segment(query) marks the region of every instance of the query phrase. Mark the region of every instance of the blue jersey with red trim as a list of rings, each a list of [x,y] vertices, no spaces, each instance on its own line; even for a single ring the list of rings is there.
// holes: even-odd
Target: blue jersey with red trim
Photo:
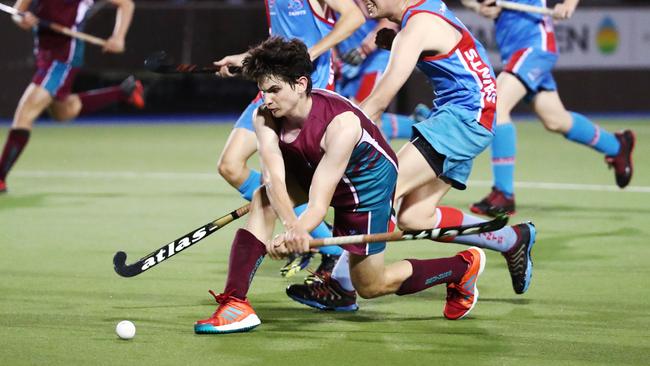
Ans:
[[[34,33],[34,54],[39,62],[59,61],[70,64],[73,66],[81,66],[83,60],[84,42],[80,40],[55,32],[46,27],[37,26]],[[60,24],[73,30],[82,31],[86,14],[93,4],[93,0],[36,0],[30,6],[30,10],[36,17]]]
[[[515,52],[524,49],[533,48],[552,53],[557,53],[557,50],[552,20],[549,16],[538,14],[502,9],[501,13],[495,21],[495,34],[496,40],[502,59],[506,64]],[[546,0],[513,0],[513,2],[529,5],[542,7],[546,7]]]
[[[476,112],[476,118],[482,126],[491,131],[493,126],[496,107],[496,82],[494,73],[484,48],[480,42],[474,38],[465,26],[441,0],[422,0],[422,1],[406,9],[402,19],[402,29],[406,26],[408,21],[419,13],[426,13],[438,16],[456,28],[463,35],[456,47],[446,54],[431,56],[424,56],[418,61],[417,66],[429,79],[434,89],[434,109],[450,104]]]
[[[280,36],[286,39],[300,39],[309,49],[313,46],[330,32],[333,27],[333,21],[319,16],[312,8],[309,0],[265,0],[270,35]],[[314,71],[311,75],[313,86],[317,88],[333,88],[334,78],[332,55],[331,51],[329,50],[314,61]]]

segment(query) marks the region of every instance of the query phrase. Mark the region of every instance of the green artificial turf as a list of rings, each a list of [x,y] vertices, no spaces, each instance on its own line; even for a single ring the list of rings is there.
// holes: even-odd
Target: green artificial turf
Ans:
[[[650,278],[648,241],[650,205],[650,121],[621,121],[601,124],[610,131],[628,126],[637,132],[635,176],[629,191],[606,190],[614,185],[613,173],[607,170],[600,155],[544,131],[538,123],[518,124],[517,195],[518,212],[513,221],[533,220],[538,229],[533,282],[527,294],[515,296],[503,258],[497,253],[489,252],[487,267],[479,282],[481,298],[469,318],[452,322],[442,319],[445,292],[442,286],[411,296],[361,300],[358,313],[323,313],[302,306],[285,297],[284,288],[302,277],[285,280],[278,275],[281,263],[266,260],[258,271],[249,296],[263,324],[251,333],[195,336],[192,322],[210,315],[216,306],[207,289],[222,290],[226,275],[230,240],[244,218],[138,277],[121,279],[112,269],[112,255],[120,249],[129,253],[128,263],[245,203],[216,173],[217,160],[231,126],[199,124],[38,127],[8,181],[10,192],[0,196],[0,365],[407,365],[569,365],[645,365],[650,354]],[[465,209],[488,192],[491,177],[488,151],[477,158],[469,190],[450,193],[443,203]],[[429,258],[452,255],[464,247],[423,241],[390,244],[387,255],[389,262],[408,257]],[[134,340],[118,340],[113,328],[122,319],[132,320],[138,329]],[[536,182],[577,184],[569,187],[535,187]],[[8,128],[1,128],[0,137],[3,142]]]

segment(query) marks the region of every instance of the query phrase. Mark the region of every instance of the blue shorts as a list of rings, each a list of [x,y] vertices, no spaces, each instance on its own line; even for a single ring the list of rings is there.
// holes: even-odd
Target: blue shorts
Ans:
[[[507,72],[514,75],[523,83],[527,90],[526,100],[529,101],[540,91],[553,91],[557,90],[557,86],[552,74],[552,70],[558,58],[557,54],[541,50],[541,49],[531,47],[518,50],[511,55],[508,60],[504,60],[505,66],[503,71]]]
[[[385,205],[368,209],[353,211],[335,209],[333,232],[334,237],[341,236],[380,233],[390,232],[395,226],[391,224],[392,200],[387,201]],[[365,256],[380,253],[384,251],[386,246],[385,242],[343,245],[342,248],[353,254]]]
[[[253,114],[256,109],[263,104],[263,99],[259,93],[254,100],[250,103],[242,113],[236,122],[234,128],[243,128],[254,132],[253,121]]]
[[[424,156],[440,178],[450,183],[454,188],[462,190],[466,189],[466,183],[471,171],[473,159],[486,149],[492,142],[494,134],[480,124],[476,119],[477,113],[454,105],[445,105],[435,110],[428,119],[413,125],[413,135],[412,142]],[[422,144],[416,144],[418,139],[424,139],[433,150],[427,151],[421,148]]]

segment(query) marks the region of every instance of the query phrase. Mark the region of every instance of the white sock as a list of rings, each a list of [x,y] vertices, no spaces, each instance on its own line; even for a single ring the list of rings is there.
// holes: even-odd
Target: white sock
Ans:
[[[355,290],[350,278],[349,259],[349,251],[344,250],[342,254],[338,260],[332,272],[332,279],[336,280],[340,284],[342,288],[348,291],[352,291]]]

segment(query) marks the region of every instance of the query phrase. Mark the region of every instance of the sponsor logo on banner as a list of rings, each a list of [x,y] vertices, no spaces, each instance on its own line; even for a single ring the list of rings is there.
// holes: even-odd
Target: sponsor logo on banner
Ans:
[[[600,51],[604,54],[611,54],[615,52],[618,46],[619,40],[619,35],[614,21],[611,17],[607,16],[603,20],[600,25],[597,35],[596,41]]]

